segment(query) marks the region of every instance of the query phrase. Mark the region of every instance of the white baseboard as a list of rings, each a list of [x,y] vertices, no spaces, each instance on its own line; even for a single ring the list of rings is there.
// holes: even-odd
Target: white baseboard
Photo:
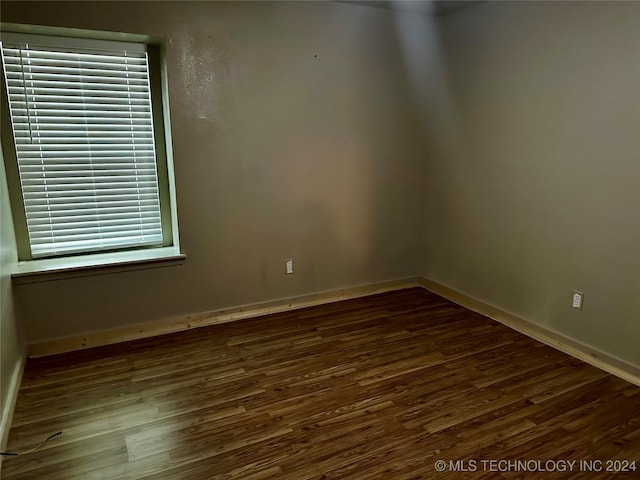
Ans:
[[[424,288],[471,310],[493,319],[523,334],[605,371],[634,384],[640,387],[640,367],[633,365],[604,352],[598,350],[566,336],[527,321],[477,299],[425,278],[421,278],[418,283]]]
[[[0,451],[5,451],[7,444],[14,411],[26,361],[26,357],[22,357],[16,364],[12,375],[9,393],[7,397],[7,403],[2,406],[0,425]],[[2,458],[0,455],[0,462]]]
[[[419,276],[323,292],[308,295],[286,298],[225,309],[203,312],[191,315],[150,322],[141,323],[104,331],[90,332],[85,334],[33,343],[27,345],[27,353],[29,357],[39,357],[144,338],[206,326],[224,323],[274,313],[282,312],[385,292],[419,286]]]

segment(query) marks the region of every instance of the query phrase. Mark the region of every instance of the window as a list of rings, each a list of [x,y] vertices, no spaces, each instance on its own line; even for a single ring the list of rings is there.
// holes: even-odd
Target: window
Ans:
[[[160,88],[160,70],[153,46],[140,43],[2,32],[3,94],[3,121],[10,117],[11,139],[3,133],[3,150],[6,157],[17,234],[20,258],[26,260],[122,250],[143,249],[176,246],[177,241],[171,203],[162,99]]]

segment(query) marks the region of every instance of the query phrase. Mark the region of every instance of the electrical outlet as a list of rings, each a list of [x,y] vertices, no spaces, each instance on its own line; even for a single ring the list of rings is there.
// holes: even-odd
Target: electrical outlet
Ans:
[[[583,304],[584,294],[583,292],[575,291],[574,289],[572,297],[572,308],[579,309],[577,310],[582,310]]]
[[[294,273],[293,266],[293,259],[287,259],[285,264],[286,268],[286,274],[292,274]]]

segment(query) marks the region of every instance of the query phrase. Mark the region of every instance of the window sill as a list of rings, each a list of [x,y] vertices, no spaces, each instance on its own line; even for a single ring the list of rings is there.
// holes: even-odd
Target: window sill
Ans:
[[[25,261],[19,262],[12,275],[13,284],[21,284],[52,281],[71,278],[106,274],[145,269],[164,267],[182,264],[187,256],[174,247],[163,247],[143,250],[116,252],[61,258]]]

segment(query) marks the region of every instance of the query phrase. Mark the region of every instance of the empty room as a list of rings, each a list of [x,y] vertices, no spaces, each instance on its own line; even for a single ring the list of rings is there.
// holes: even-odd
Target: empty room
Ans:
[[[588,1],[1,1],[0,321],[1,478],[5,480],[416,479],[628,479],[640,477],[640,2]]]

